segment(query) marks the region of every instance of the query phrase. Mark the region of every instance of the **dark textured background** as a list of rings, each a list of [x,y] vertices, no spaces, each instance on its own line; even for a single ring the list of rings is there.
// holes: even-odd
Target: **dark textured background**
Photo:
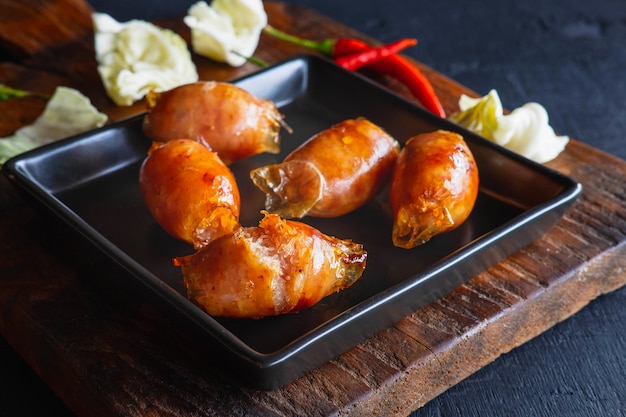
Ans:
[[[497,88],[505,107],[511,109],[530,101],[537,101],[547,108],[553,126],[557,131],[626,159],[626,0],[526,0],[521,2],[448,0],[434,2],[401,0],[290,0],[285,2],[309,7],[382,41],[390,41],[400,37],[417,37],[420,43],[406,53],[481,94]],[[411,417],[440,416],[504,416],[517,417],[554,416],[579,417],[626,416],[626,288],[597,299],[579,313],[533,340],[505,355],[413,413]],[[0,416],[71,415],[3,341],[0,345]],[[191,1],[91,0],[93,7],[122,20],[133,18],[152,19],[184,13]]]

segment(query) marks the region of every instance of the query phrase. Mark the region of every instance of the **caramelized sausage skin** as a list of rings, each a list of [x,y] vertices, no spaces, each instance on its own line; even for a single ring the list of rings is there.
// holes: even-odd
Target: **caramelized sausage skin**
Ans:
[[[139,175],[140,190],[148,208],[155,219],[170,235],[192,244],[197,248],[202,247],[212,240],[239,227],[240,197],[238,188],[233,175],[217,154],[197,142],[187,139],[171,140],[152,150],[142,164]]]
[[[467,219],[473,209],[479,189],[479,178],[477,165],[469,148],[461,136],[452,132],[440,130],[415,136],[409,139],[400,153],[391,181],[389,191],[389,201],[394,217],[392,240],[395,246],[409,249],[427,242],[434,236],[455,229]]]
[[[377,195],[387,181],[395,164],[399,149],[398,143],[380,127],[364,118],[343,121],[313,136],[288,155],[282,163],[263,167],[253,170],[250,175],[256,186],[266,194],[266,209],[287,218],[300,218],[306,215],[317,217],[336,217],[355,210]]]
[[[144,118],[143,125],[144,133],[155,142],[165,142],[181,138],[192,139],[207,146],[218,154],[226,164],[263,152],[278,153],[280,149],[279,133],[282,120],[282,116],[272,101],[257,98],[234,84],[214,81],[205,81],[183,85],[162,93],[151,92],[148,96],[148,112]]]
[[[235,318],[257,318],[297,312],[313,305],[326,296],[350,286],[360,278],[364,270],[367,254],[359,244],[325,235],[313,227],[300,222],[282,219],[277,215],[267,213],[257,227],[244,227],[211,242],[195,254],[174,259],[174,264],[181,267],[188,296],[211,315]]]

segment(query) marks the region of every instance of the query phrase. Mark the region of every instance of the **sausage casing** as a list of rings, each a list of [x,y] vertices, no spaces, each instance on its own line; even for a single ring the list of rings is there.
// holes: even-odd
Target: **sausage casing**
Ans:
[[[282,116],[272,101],[257,98],[234,84],[212,81],[205,81],[183,85],[168,91],[159,93],[151,92],[148,96],[148,111],[143,121],[143,132],[155,142],[164,142],[181,138],[188,138],[199,142],[207,146],[218,154],[226,164],[263,152],[278,153],[280,149],[279,133],[282,120]]]
[[[380,127],[364,118],[343,121],[313,136],[288,155],[282,163],[261,167],[251,171],[250,175],[256,186],[266,194],[265,208],[286,218],[300,218],[306,215],[317,217],[336,217],[352,211],[361,206],[376,195],[389,178],[397,157],[399,149],[398,143]]]
[[[415,136],[409,139],[401,151],[391,179],[389,191],[389,201],[394,217],[392,239],[395,246],[406,248],[411,248],[427,242],[434,236],[455,229],[467,219],[473,208],[478,194],[479,182],[478,168],[469,148],[461,136],[452,132],[440,130]]]
[[[239,227],[240,199],[239,191],[233,175],[217,154],[197,142],[185,138],[168,142],[152,150],[140,167],[139,182],[141,192],[148,208],[157,222],[171,235],[192,244],[197,248],[218,237]]]
[[[367,254],[360,244],[328,236],[302,222],[282,219],[277,215],[267,213],[257,227],[243,227],[231,234],[220,237],[192,255],[173,259],[175,264],[181,267],[189,298],[201,306],[211,315],[235,318],[256,318],[296,312],[313,305],[328,295],[350,286],[360,278],[364,270]]]

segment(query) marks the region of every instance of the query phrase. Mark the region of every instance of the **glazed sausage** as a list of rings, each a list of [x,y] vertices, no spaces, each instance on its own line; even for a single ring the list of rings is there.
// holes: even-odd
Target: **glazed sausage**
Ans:
[[[148,208],[157,222],[172,236],[192,244],[197,248],[202,247],[212,240],[239,227],[240,197],[238,188],[233,175],[217,154],[197,142],[185,138],[168,142],[153,150],[142,163],[139,176],[140,190]]]
[[[410,138],[400,153],[391,181],[389,191],[389,201],[394,217],[392,239],[395,246],[408,249],[427,242],[434,236],[454,229],[464,222],[472,211],[478,194],[479,182],[478,169],[471,151],[461,136],[453,132],[439,131],[422,134]]]
[[[211,242],[193,255],[173,259],[175,264],[181,267],[189,298],[194,301],[212,315],[235,318],[256,318],[296,312],[313,305],[328,295],[350,286],[360,278],[365,267],[367,253],[360,245],[348,240],[343,240],[325,235],[313,227],[300,222],[282,219],[277,215],[267,213],[257,227],[243,227],[231,234],[225,235]]]
[[[250,172],[251,178],[256,186],[266,194],[265,208],[286,218],[300,218],[306,215],[317,217],[336,217],[353,211],[377,195],[390,176],[399,151],[398,143],[380,127],[365,119],[351,119],[339,123],[313,136],[286,157],[282,163],[261,167]]]
[[[206,81],[184,85],[162,93],[151,92],[147,97],[148,111],[143,121],[143,132],[156,143],[183,138],[192,139],[207,146],[218,154],[226,164],[261,152],[278,153],[280,149],[280,141],[279,134],[282,121],[282,116],[272,101],[257,98],[233,84],[213,81]]]

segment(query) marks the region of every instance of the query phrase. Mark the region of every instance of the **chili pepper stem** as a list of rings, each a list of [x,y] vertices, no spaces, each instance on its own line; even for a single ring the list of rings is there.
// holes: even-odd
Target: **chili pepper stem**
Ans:
[[[251,56],[246,56],[238,52],[233,50],[231,52],[245,59],[246,59],[247,62],[251,63],[260,67],[265,67],[269,66],[269,63],[257,57]]]
[[[12,88],[4,84],[0,84],[0,101],[29,96],[39,97],[47,100],[51,98],[51,96],[45,94],[33,92]]]
[[[281,31],[269,25],[268,25],[262,30],[270,35],[287,42],[313,50],[328,56],[332,56],[334,47],[336,40],[332,39],[328,39],[317,41],[301,38]]]

